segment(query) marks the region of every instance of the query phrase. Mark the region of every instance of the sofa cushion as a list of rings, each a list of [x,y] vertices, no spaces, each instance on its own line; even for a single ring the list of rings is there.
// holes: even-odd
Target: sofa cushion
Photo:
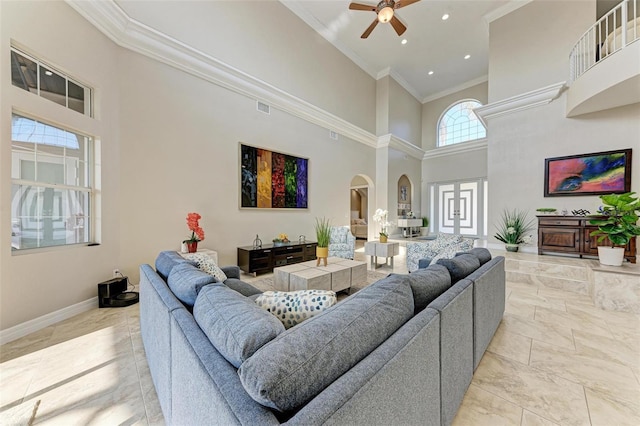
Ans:
[[[179,300],[190,308],[194,305],[198,294],[203,287],[217,281],[214,277],[200,270],[195,266],[190,263],[179,263],[172,268],[167,281],[168,286],[174,294]]]
[[[204,253],[189,253],[184,255],[185,258],[189,260],[194,262],[199,269],[206,273],[215,277],[217,281],[224,282],[227,278],[227,277],[223,270],[217,265],[212,257]]]
[[[195,263],[184,258],[180,254],[175,251],[161,251],[155,261],[155,268],[158,274],[166,282],[174,266],[180,263],[187,263],[195,265]]]
[[[324,311],[337,303],[336,292],[325,290],[300,290],[291,292],[277,291],[268,291],[259,296],[255,301],[259,306],[276,317],[288,329]]]
[[[442,265],[433,265],[426,268],[415,271],[407,276],[412,291],[414,302],[414,315],[423,310],[426,306],[438,297],[451,286],[451,277],[447,268]]]
[[[247,283],[239,279],[233,278],[229,278],[223,283],[228,287],[233,290],[234,290],[244,296],[250,297],[248,296],[258,295],[262,294],[262,291]]]
[[[489,250],[485,248],[478,247],[474,248],[473,248],[466,253],[469,253],[475,255],[479,260],[480,261],[480,265],[483,265],[492,259],[492,256]],[[458,254],[463,254],[464,252],[460,253]]]
[[[480,261],[474,254],[465,253],[454,257],[450,259],[438,259],[438,265],[442,265],[447,268],[451,276],[451,282],[456,283],[461,279],[466,277],[480,267]]]
[[[305,404],[370,353],[413,316],[414,308],[411,288],[404,276],[389,276],[363,289],[322,313],[286,331],[260,349],[251,357],[243,363],[239,370],[240,379],[247,393],[260,404],[281,411],[288,411]]]
[[[215,284],[206,287],[200,293],[195,303],[193,313],[195,320],[221,355],[237,368],[260,348],[280,334],[285,331],[284,326],[275,317],[259,307],[251,300],[222,284]]]

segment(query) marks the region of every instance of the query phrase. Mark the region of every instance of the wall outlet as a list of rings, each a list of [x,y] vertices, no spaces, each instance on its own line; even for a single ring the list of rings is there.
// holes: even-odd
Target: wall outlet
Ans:
[[[121,277],[122,275],[119,269],[118,268],[114,268],[116,269],[113,269],[113,277],[116,278]]]

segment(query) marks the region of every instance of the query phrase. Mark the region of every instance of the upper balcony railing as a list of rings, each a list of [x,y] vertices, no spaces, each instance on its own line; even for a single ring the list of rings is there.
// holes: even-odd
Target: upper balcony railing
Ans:
[[[593,66],[610,55],[640,38],[640,20],[638,6],[639,0],[624,0],[596,22],[580,39],[573,48],[570,55],[570,82],[574,81]]]

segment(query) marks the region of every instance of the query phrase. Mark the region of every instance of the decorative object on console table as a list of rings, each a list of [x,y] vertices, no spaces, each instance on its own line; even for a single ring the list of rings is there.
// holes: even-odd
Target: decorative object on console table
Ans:
[[[323,217],[322,219],[316,218],[315,228],[317,240],[318,244],[316,249],[317,265],[319,265],[321,260],[323,260],[324,266],[327,266],[328,250],[330,239],[330,220]]]
[[[282,233],[272,240],[274,247],[277,247],[285,245],[289,243],[290,241],[288,238],[287,234]]]
[[[599,243],[603,242],[605,238],[609,238],[610,246],[598,246],[598,254],[601,265],[621,266],[624,259],[625,247],[640,234],[640,226],[636,225],[639,219],[638,214],[640,211],[640,202],[637,197],[634,197],[635,191],[622,194],[617,194],[601,195],[600,198],[605,205],[598,210],[604,215],[590,220],[590,224],[598,227],[598,229],[590,233],[590,236],[598,236],[597,241]]]
[[[428,236],[429,234],[429,221],[428,217],[424,216],[420,219],[422,219],[422,225],[420,230],[421,232],[421,236]]]
[[[375,213],[373,217],[374,222],[380,223],[381,229],[379,233],[379,239],[381,243],[386,243],[388,239],[388,234],[387,227],[392,224],[388,221],[388,211],[378,208]]]
[[[195,253],[197,249],[198,242],[204,240],[205,236],[203,229],[199,225],[199,220],[201,219],[201,215],[197,213],[193,212],[187,214],[187,223],[188,227],[191,232],[191,236],[187,239],[183,241],[187,246],[187,251],[190,253]]]
[[[625,193],[631,191],[631,149],[620,150],[568,156],[545,159],[545,172],[544,197],[575,195],[597,195],[613,193]]]
[[[505,209],[502,214],[501,223],[497,226],[498,232],[493,236],[498,240],[504,243],[507,251],[512,252],[517,252],[520,244],[527,244],[531,242],[532,236],[526,234],[535,228],[533,219],[529,219],[526,211],[521,211],[515,210],[511,211]]]
[[[545,214],[553,214],[558,210],[555,208],[539,208],[535,211]]]
[[[259,237],[257,233],[254,241],[253,242],[253,248],[256,249],[262,248],[262,241]]]

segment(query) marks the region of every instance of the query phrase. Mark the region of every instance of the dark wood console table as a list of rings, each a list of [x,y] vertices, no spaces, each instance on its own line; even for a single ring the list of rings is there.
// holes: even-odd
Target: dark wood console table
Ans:
[[[237,259],[238,265],[243,272],[256,274],[272,272],[275,267],[283,266],[287,265],[316,259],[317,242],[306,242],[304,243],[290,243],[280,246],[275,246],[272,244],[264,244],[262,248],[256,249],[251,246],[237,247]]]
[[[538,218],[538,253],[551,252],[573,254],[594,256],[598,256],[597,246],[601,246],[610,245],[610,241],[607,237],[600,243],[597,242],[597,238],[590,235],[591,232],[597,230],[596,226],[590,224],[589,221],[594,217],[576,216],[561,216],[541,215],[536,217]],[[625,258],[632,263],[636,263],[636,240],[634,237],[629,243],[625,249]]]

